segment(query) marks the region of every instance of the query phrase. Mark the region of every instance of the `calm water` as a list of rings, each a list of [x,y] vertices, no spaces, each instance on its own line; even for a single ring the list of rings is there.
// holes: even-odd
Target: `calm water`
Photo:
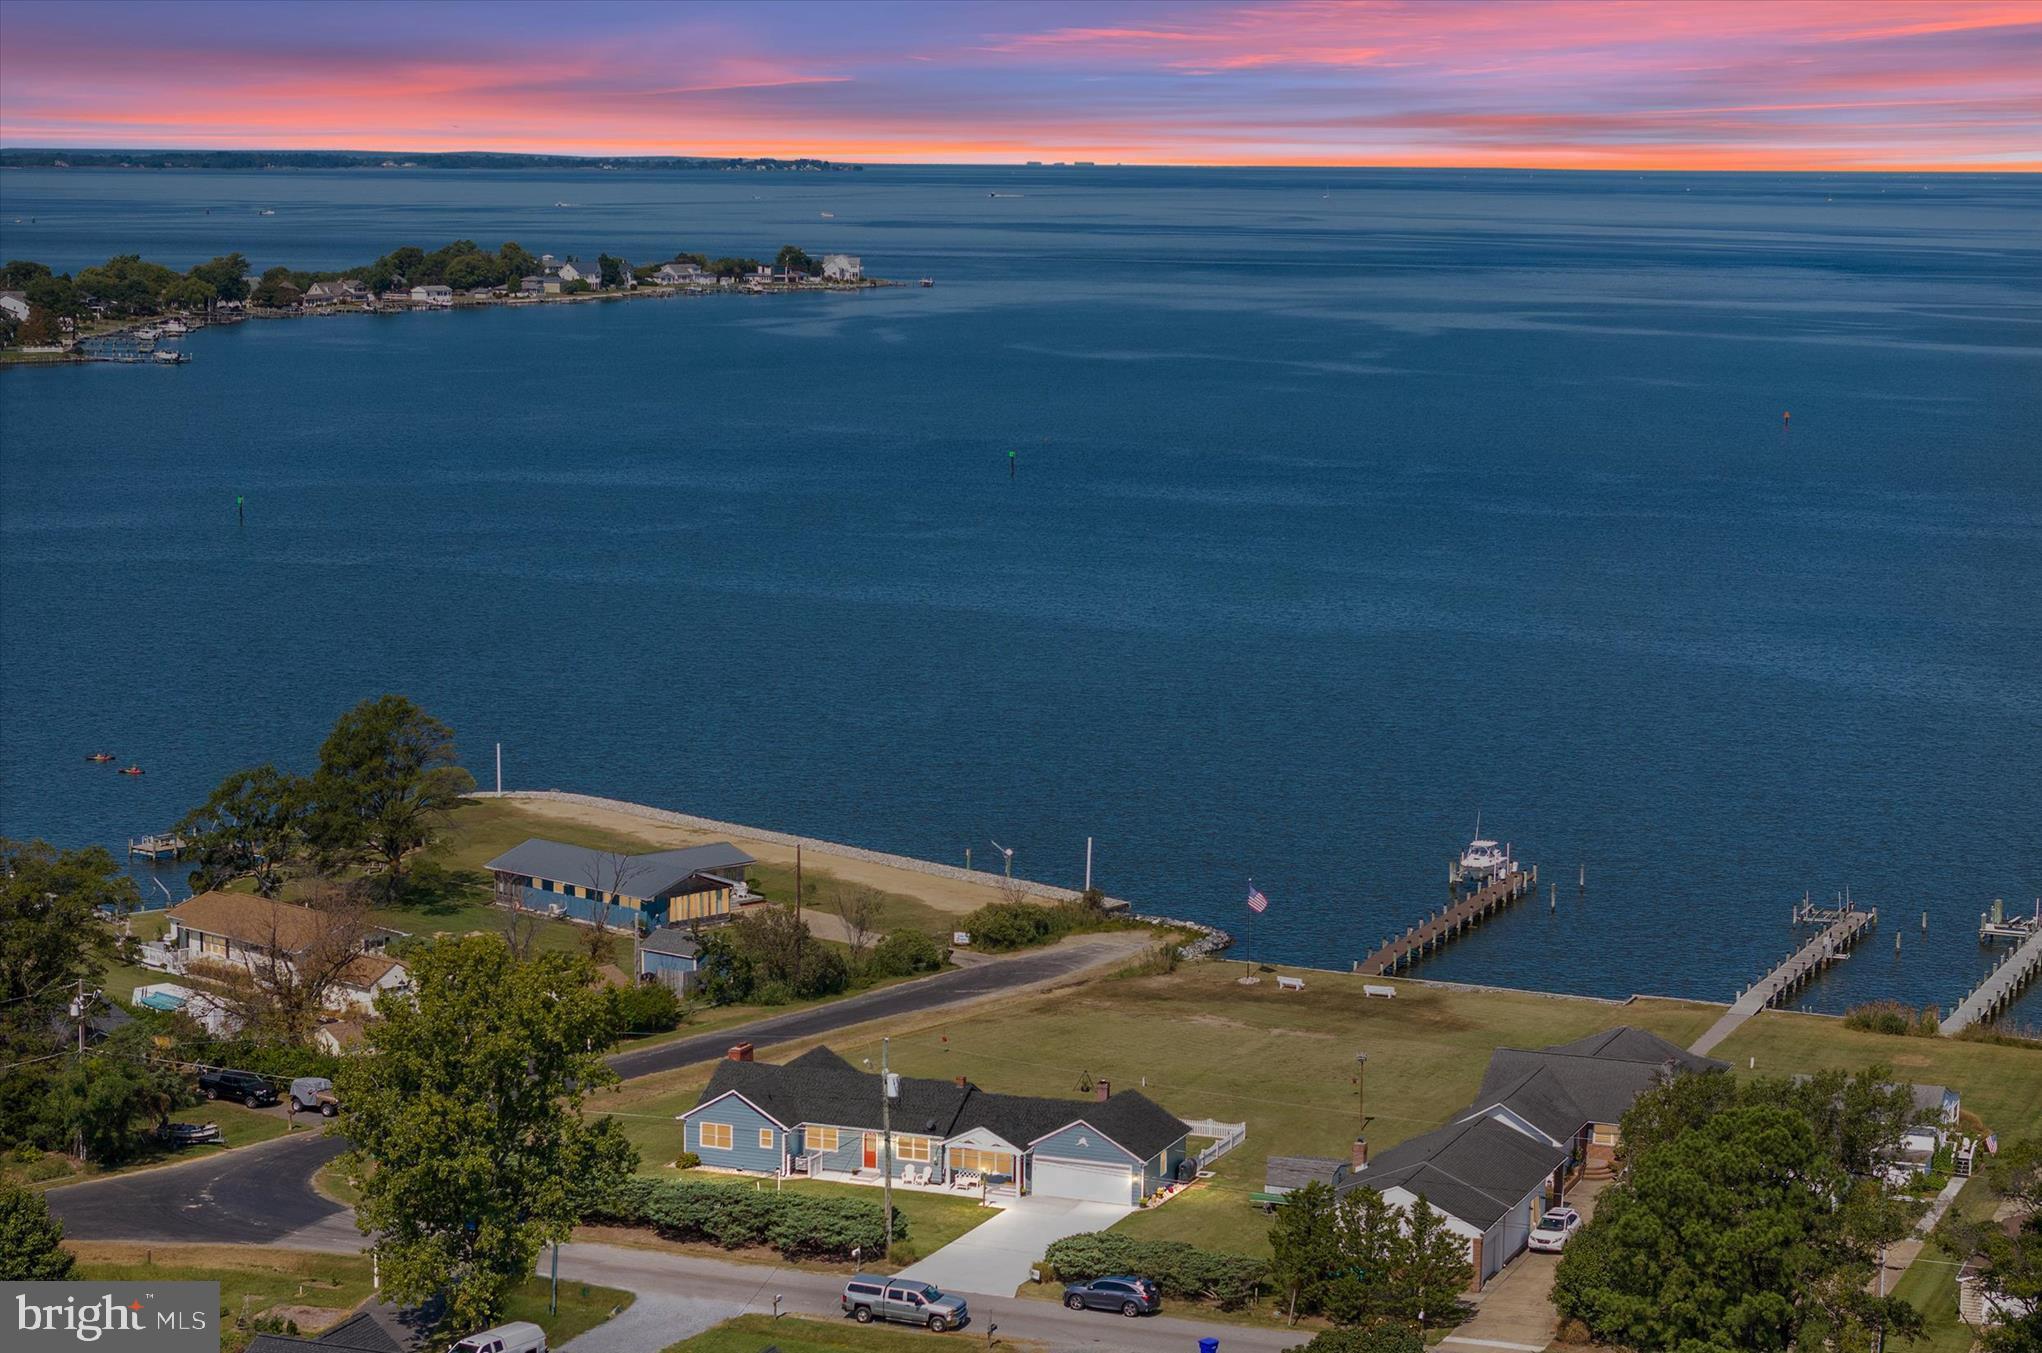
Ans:
[[[947,860],[1012,845],[1020,873],[1074,884],[1091,834],[1103,885],[1154,908],[1240,928],[1249,876],[1274,900],[1254,942],[1262,956],[1341,967],[1442,899],[1446,859],[1482,824],[1566,885],[1426,967],[1434,976],[1613,995],[1642,990],[1722,999],[1790,947],[1790,903],[1847,887],[1889,918],[1877,938],[1812,992],[1819,1009],[1880,995],[1951,1005],[1982,967],[1970,929],[1991,898],[2042,894],[2042,189],[2036,179],[1557,176],[1298,172],[879,170],[848,176],[11,172],[0,177],[0,253],[72,268],[130,249],[178,265],[239,248],[257,265],[336,266],[463,235],[563,254],[849,249],[878,274],[939,284],[856,296],[736,298],[257,324],[199,334],[183,369],[78,368],[0,373],[0,829],[108,843],[169,823],[228,769],[268,759],[302,766],[337,712],[366,694],[401,689],[454,724],[480,777],[500,739],[510,786],[575,788]],[[81,760],[103,746],[148,768],[134,781]]]

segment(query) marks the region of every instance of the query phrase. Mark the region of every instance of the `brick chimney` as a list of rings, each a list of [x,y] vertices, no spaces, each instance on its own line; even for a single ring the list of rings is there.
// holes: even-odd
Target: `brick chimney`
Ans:
[[[955,1083],[960,1088],[969,1088],[969,1083],[967,1077],[961,1074],[955,1077]]]
[[[1110,1081],[1102,1078],[1096,1081],[1094,1094],[1096,1102],[1104,1102],[1109,1099],[1111,1091]]]
[[[1350,1163],[1352,1170],[1357,1173],[1366,1169],[1368,1157],[1368,1146],[1365,1138],[1358,1137],[1353,1140],[1351,1148]]]
[[[740,1062],[752,1062],[754,1058],[754,1051],[753,1044],[746,1042],[731,1046],[727,1053],[728,1060]]]

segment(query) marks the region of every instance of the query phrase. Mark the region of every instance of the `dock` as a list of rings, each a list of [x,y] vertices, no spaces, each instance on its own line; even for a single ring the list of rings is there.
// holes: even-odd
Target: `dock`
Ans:
[[[165,858],[176,860],[187,847],[187,842],[179,835],[173,832],[147,835],[140,838],[129,838],[126,855],[131,859],[140,856],[148,859],[153,863]]]
[[[1528,869],[1514,868],[1489,880],[1469,895],[1456,897],[1449,905],[1397,936],[1386,940],[1363,959],[1352,965],[1354,973],[1373,976],[1388,975],[1409,969],[1415,963],[1437,951],[1477,925],[1536,891],[1538,872],[1536,864]]]
[[[1759,1011],[1789,999],[1818,974],[1847,953],[1848,949],[1877,924],[1877,909],[1860,909],[1849,903],[1837,909],[1817,909],[1804,904],[1794,910],[1795,924],[1822,924],[1824,928],[1752,986],[1739,993],[1727,1012],[1689,1048],[1692,1053],[1704,1056]]]
[[[2015,946],[1996,964],[1991,972],[1967,995],[1952,1014],[1939,1023],[1939,1033],[1949,1037],[1974,1024],[1989,1023],[2007,1009],[2042,969],[2042,899],[2038,899],[2033,916],[2008,918],[1997,900],[1991,913],[1980,916],[1980,941],[1989,944],[1999,939],[2011,939]]]

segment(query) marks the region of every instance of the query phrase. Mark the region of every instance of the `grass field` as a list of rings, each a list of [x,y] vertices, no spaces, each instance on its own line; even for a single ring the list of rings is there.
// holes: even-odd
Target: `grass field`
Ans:
[[[105,1281],[217,1281],[222,1285],[222,1353],[233,1353],[247,1343],[254,1332],[235,1326],[245,1319],[272,1312],[297,1320],[302,1334],[309,1337],[339,1321],[372,1296],[372,1266],[366,1255],[334,1255],[249,1246],[144,1245],[122,1242],[66,1242],[78,1259],[80,1277]],[[608,1318],[631,1303],[632,1294],[609,1288],[562,1283],[557,1314],[548,1314],[548,1283],[534,1277],[517,1290],[505,1307],[504,1320],[530,1320],[546,1328],[549,1344],[556,1347]]]
[[[772,1318],[764,1315],[746,1315],[727,1321],[703,1333],[669,1346],[663,1353],[757,1353],[770,1345],[783,1353],[926,1353],[931,1346],[931,1335],[904,1327],[860,1326],[848,1321],[832,1322],[793,1317]],[[1030,1353],[1041,1346],[1032,1342],[1000,1338],[997,1346],[1015,1353]],[[970,1327],[952,1338],[976,1345],[980,1342],[974,1329]]]
[[[371,1265],[367,1256],[339,1256],[245,1246],[153,1246],[108,1242],[67,1242],[67,1246],[79,1259],[79,1277],[105,1281],[218,1281],[221,1285],[222,1353],[233,1353],[253,1337],[250,1331],[236,1327],[236,1322],[281,1307],[295,1308],[288,1313],[308,1336],[339,1321],[371,1294]]]
[[[2042,1119],[2042,1050],[1978,1042],[1883,1035],[1845,1028],[1839,1019],[1768,1010],[1747,1023],[1713,1053],[1742,1071],[1756,1057],[1758,1075],[1859,1068],[1878,1062],[1892,1066],[1898,1079],[1946,1085],[1962,1094],[1962,1108],[2001,1134],[2024,1134]]]
[[[1109,1079],[1117,1091],[1142,1090],[1180,1116],[1247,1122],[1247,1141],[1215,1165],[1215,1178],[1121,1224],[1128,1232],[1248,1253],[1266,1253],[1266,1222],[1246,1198],[1261,1187],[1268,1154],[1346,1155],[1358,1124],[1354,1054],[1367,1051],[1367,1136],[1375,1150],[1438,1125],[1473,1096],[1495,1046],[1543,1046],[1627,1022],[1652,1029],[1684,1044],[1706,1028],[1717,1012],[1706,1006],[1644,1000],[1625,1007],[1519,993],[1437,989],[1401,982],[1396,1000],[1363,999],[1360,978],[1309,971],[1304,992],[1279,992],[1271,978],[1243,988],[1238,965],[1194,964],[1167,975],[1118,978],[1051,993],[1020,997],[962,1016],[943,1011],[890,1025],[892,1066],[910,1075],[950,1077],[961,1073],[988,1090],[1078,1098],[1085,1079]],[[708,1070],[622,1101],[627,1112],[670,1115],[692,1105]],[[628,1118],[649,1159],[670,1159],[679,1148],[678,1127]],[[877,1054],[876,1035],[831,1044],[850,1059]]]
[[[162,1149],[149,1134],[154,1123],[139,1124],[135,1131],[142,1140],[137,1156],[117,1166],[79,1165],[60,1152],[41,1152],[32,1159],[12,1152],[0,1157],[0,1177],[45,1188],[160,1165],[226,1149],[253,1144],[286,1134],[287,1124],[283,1117],[264,1114],[226,1103],[207,1103],[172,1112],[172,1121],[191,1123],[213,1122],[221,1128],[222,1142],[189,1146],[177,1151]]]
[[[1958,1317],[1956,1277],[1960,1261],[1931,1244],[1924,1248],[1893,1288],[1893,1294],[1906,1300],[1923,1314],[1927,1328],[1923,1340],[1908,1346],[1910,1353],[1970,1353],[1975,1333]],[[1983,1184],[1975,1180],[1958,1193],[1949,1214],[1979,1220],[1989,1217],[1996,1204]]]

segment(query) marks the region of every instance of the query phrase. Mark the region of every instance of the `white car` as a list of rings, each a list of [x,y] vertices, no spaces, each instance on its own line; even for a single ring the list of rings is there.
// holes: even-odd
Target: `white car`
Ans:
[[[1572,1208],[1558,1207],[1547,1211],[1530,1233],[1528,1244],[1532,1251],[1552,1253],[1561,1252],[1570,1237],[1583,1225],[1581,1215]]]

